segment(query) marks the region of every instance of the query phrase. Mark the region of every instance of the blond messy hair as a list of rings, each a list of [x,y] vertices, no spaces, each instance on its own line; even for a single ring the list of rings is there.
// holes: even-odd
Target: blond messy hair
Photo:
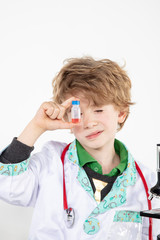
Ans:
[[[66,63],[55,77],[52,82],[53,90],[53,100],[59,104],[61,104],[65,99],[67,95],[73,95],[77,93],[82,93],[88,100],[93,102],[96,106],[100,106],[108,104],[113,104],[116,109],[125,111],[127,114],[124,122],[120,124],[119,130],[123,127],[124,123],[128,117],[130,105],[132,105],[130,92],[131,88],[131,81],[127,74],[125,70],[116,63],[108,59],[96,60],[90,57],[83,57],[81,58],[74,58],[68,59]]]

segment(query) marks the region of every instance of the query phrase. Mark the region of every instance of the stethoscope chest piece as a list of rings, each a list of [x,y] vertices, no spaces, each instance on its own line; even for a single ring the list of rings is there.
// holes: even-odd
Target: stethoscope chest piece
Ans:
[[[69,208],[65,210],[65,222],[67,227],[70,228],[73,226],[74,222],[75,216],[73,208]]]

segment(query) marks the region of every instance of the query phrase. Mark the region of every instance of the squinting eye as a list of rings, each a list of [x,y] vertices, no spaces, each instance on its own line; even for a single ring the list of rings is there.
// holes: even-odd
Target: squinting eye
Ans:
[[[103,110],[95,110],[95,112],[103,112]]]

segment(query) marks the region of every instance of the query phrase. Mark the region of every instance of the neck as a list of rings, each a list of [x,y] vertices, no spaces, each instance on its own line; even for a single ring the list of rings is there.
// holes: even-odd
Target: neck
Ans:
[[[108,144],[102,148],[98,148],[94,149],[86,148],[83,146],[88,153],[96,160],[97,160],[100,165],[102,166],[102,170],[103,174],[107,174],[115,167],[120,163],[120,161],[119,157],[116,153],[114,147],[114,141],[113,141],[109,144]]]

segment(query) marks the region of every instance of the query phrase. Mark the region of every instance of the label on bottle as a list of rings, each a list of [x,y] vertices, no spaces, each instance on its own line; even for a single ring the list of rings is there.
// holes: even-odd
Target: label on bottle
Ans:
[[[72,123],[79,123],[80,121],[81,115],[80,111],[80,107],[78,106],[72,106],[71,113]]]

